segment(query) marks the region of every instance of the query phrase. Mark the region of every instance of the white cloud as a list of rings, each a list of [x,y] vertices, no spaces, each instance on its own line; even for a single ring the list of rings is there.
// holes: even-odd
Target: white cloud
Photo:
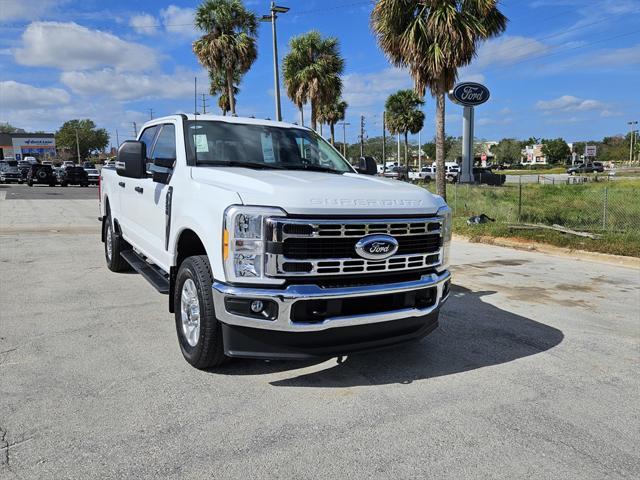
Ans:
[[[582,99],[569,95],[565,95],[556,99],[545,101],[546,100],[541,100],[536,103],[536,108],[545,111],[583,111],[603,109],[606,109],[606,104],[596,100],[588,99]]]
[[[513,123],[513,119],[509,117],[503,118],[487,117],[483,117],[478,120],[477,124],[481,126],[496,125],[507,125]]]
[[[477,57],[471,65],[475,69],[483,69],[490,66],[503,65],[508,65],[531,57],[535,57],[549,51],[549,47],[536,39],[518,36],[503,36],[496,39],[485,42],[479,49]]]
[[[13,81],[4,81],[0,83],[0,102],[3,111],[6,109],[23,109],[25,110],[46,107],[61,105],[69,103],[70,99],[69,93],[62,89],[58,88],[41,88],[26,84]]]
[[[0,8],[2,12],[2,20],[31,20],[40,18],[54,10],[55,8],[68,2],[70,0],[0,0]]]
[[[464,68],[459,75],[459,82],[470,82],[483,83],[485,80],[485,76],[481,73],[475,72],[475,73]]]
[[[22,46],[14,50],[14,56],[17,63],[24,65],[40,67],[44,66],[58,68],[65,70],[83,70],[100,67],[113,67],[119,70],[142,70],[155,66],[157,62],[157,55],[155,51],[143,45],[125,41],[112,34],[96,30],[91,30],[72,22],[68,23],[52,22],[34,22],[27,27],[22,36]]]
[[[173,5],[169,5],[168,7],[160,11],[160,15],[163,24],[167,32],[183,35],[191,37],[196,35],[194,24],[194,10],[190,8],[183,8]]]
[[[349,74],[344,76],[343,81],[343,97],[352,108],[359,108],[368,107],[385,101],[388,95],[400,89],[407,88],[412,88],[412,81],[407,71],[394,68],[389,68],[378,72],[365,74]]]
[[[182,8],[175,5],[169,5],[168,7],[160,10],[157,18],[156,16],[147,13],[139,14],[131,17],[129,24],[137,33],[145,35],[154,35],[161,32],[194,38],[197,34],[194,25],[194,9],[188,8]]]
[[[625,48],[601,50],[581,57],[579,64],[585,66],[589,66],[598,68],[605,67],[631,66],[640,64],[640,43],[633,46]]]
[[[130,19],[129,24],[137,33],[147,35],[155,35],[158,33],[158,29],[159,25],[157,20],[154,16],[147,14],[138,14],[140,15],[135,15]]]
[[[88,96],[101,96],[105,95],[119,101],[139,100],[145,98],[159,98],[174,99],[193,95],[194,76],[198,76],[201,82],[207,82],[205,72],[195,72],[183,70],[177,72],[172,75],[162,74],[154,74],[122,73],[110,68],[89,72],[77,71],[62,72],[60,81],[77,94]]]

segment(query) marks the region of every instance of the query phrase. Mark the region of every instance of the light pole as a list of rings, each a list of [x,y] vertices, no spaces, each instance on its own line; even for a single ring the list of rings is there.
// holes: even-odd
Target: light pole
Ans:
[[[270,7],[270,15],[264,15],[261,17],[261,21],[266,22],[271,22],[272,26],[273,48],[274,77],[275,99],[276,121],[282,121],[280,98],[280,85],[279,78],[278,59],[277,46],[276,23],[277,13],[285,13],[289,11],[289,7],[280,6],[276,6],[274,1],[272,1]]]
[[[343,156],[346,160],[346,126],[350,125],[350,123],[344,122],[339,123],[342,125],[343,129]]]
[[[80,154],[79,139],[78,130],[76,127],[75,131],[76,143],[77,151],[78,163],[81,164]]]
[[[632,163],[634,159],[633,152],[634,139],[635,135],[635,131],[634,126],[638,124],[638,121],[630,121],[626,123],[630,126],[630,154],[629,159],[630,163]]]

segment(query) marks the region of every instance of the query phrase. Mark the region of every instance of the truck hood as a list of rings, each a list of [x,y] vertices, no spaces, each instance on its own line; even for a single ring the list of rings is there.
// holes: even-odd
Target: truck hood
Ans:
[[[406,214],[424,214],[435,213],[444,203],[441,197],[432,194],[422,188],[399,181],[380,177],[348,173],[342,175],[308,171],[286,170],[261,170],[233,167],[199,167],[191,167],[191,176],[195,181],[237,192],[245,205],[274,206],[284,209],[287,213],[313,215],[318,214],[333,215],[346,214],[383,215]]]

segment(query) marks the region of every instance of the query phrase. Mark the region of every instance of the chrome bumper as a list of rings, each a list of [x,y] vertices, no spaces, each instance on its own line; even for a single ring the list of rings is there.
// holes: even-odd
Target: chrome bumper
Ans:
[[[452,275],[447,271],[438,274],[423,275],[420,280],[399,283],[340,288],[322,288],[316,285],[291,285],[283,289],[268,289],[231,286],[223,283],[214,282],[212,287],[216,317],[224,324],[279,331],[298,332],[321,331],[329,328],[362,325],[427,315],[441,306],[448,297],[444,292],[444,286]],[[291,321],[291,309],[294,303],[301,300],[315,300],[362,297],[405,292],[430,287],[436,287],[436,298],[433,305],[425,309],[409,308],[370,314],[330,317],[319,323],[299,323]],[[225,307],[225,299],[230,297],[252,299],[272,300],[278,304],[278,316],[274,321],[243,316],[228,312]]]

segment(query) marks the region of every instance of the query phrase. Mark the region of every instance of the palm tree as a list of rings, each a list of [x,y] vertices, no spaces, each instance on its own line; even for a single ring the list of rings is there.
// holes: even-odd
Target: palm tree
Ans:
[[[330,103],[326,103],[320,106],[318,114],[318,120],[319,122],[328,124],[330,129],[330,134],[331,144],[335,146],[335,125],[340,121],[344,120],[346,110],[348,106],[347,102],[340,100],[336,100]]]
[[[371,14],[371,24],[380,47],[395,66],[408,69],[413,79],[415,91],[424,97],[427,87],[436,99],[436,137],[437,193],[445,197],[444,143],[445,139],[445,93],[454,87],[459,68],[469,64],[475,56],[480,42],[500,34],[506,29],[507,20],[497,7],[498,0],[378,0]]]
[[[234,87],[234,77],[239,78],[250,69],[257,56],[256,38],[257,34],[257,17],[245,8],[241,0],[206,0],[197,8],[194,22],[196,27],[205,33],[193,43],[193,50],[200,63],[210,71],[223,72],[226,80],[226,91],[229,101],[229,108],[232,114],[236,114]]]
[[[290,50],[283,60],[283,75],[287,93],[289,97],[300,110],[302,115],[303,104],[310,102],[311,106],[311,127],[316,131],[319,107],[340,97],[342,90],[342,81],[340,76],[344,69],[344,61],[339,52],[338,40],[334,37],[322,38],[318,31],[311,32],[292,38],[289,43]]]
[[[218,97],[218,105],[223,115],[224,115],[231,110],[226,77],[226,72],[209,71],[210,87],[210,95]],[[239,92],[237,85],[240,81],[240,76],[236,74],[233,79],[233,96],[236,97]]]
[[[390,95],[385,103],[386,119],[386,123],[387,127],[392,134],[400,134],[404,135],[405,152],[405,166],[408,166],[408,133],[416,134],[423,128],[425,116],[420,107],[424,106],[424,102],[419,95],[412,90],[401,90],[391,95]]]

